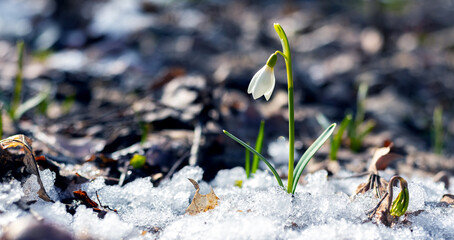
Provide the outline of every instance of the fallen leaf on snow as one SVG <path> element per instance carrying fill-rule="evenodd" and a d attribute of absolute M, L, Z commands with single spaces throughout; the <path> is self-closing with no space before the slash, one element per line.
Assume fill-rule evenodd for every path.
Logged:
<path fill-rule="evenodd" d="M 76 190 L 78 191 L 73 191 L 74 196 L 78 199 L 82 201 L 87 207 L 96 208 L 98 207 L 98 204 L 89 198 L 86 192 L 82 190 Z"/>
<path fill-rule="evenodd" d="M 188 179 L 194 186 L 196 190 L 196 192 L 191 203 L 186 210 L 186 212 L 190 215 L 197 215 L 198 213 L 205 212 L 211 209 L 213 209 L 218 205 L 218 201 L 219 199 L 215 194 L 212 188 L 209 194 L 203 195 L 199 193 L 200 189 L 198 184 L 195 180 L 188 178 Z"/>
<path fill-rule="evenodd" d="M 454 195 L 450 194 L 445 194 L 440 201 L 440 203 L 444 203 L 450 205 L 454 205 Z"/>
<path fill-rule="evenodd" d="M 39 197 L 46 201 L 52 201 L 45 190 L 40 176 L 38 168 L 36 163 L 35 156 L 31 147 L 32 142 L 30 138 L 29 138 L 24 135 L 20 134 L 18 135 L 14 135 L 0 141 L 0 149 L 1 151 L 14 148 L 18 148 L 23 149 L 24 155 L 23 162 L 25 166 L 28 173 L 33 174 L 37 176 L 37 180 L 40 186 L 38 193 Z M 5 157 L 8 155 L 2 155 L 4 158 L 0 159 L 0 161 L 7 161 L 12 160 Z"/>

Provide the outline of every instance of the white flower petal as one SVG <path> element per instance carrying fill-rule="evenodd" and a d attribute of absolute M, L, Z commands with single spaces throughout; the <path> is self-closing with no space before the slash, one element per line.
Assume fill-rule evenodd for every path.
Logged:
<path fill-rule="evenodd" d="M 251 81 L 248 87 L 248 94 L 251 94 L 252 93 L 255 86 L 257 82 L 257 80 L 260 76 L 264 70 L 265 68 L 265 66 L 260 69 L 260 70 L 256 72 Z"/>
<path fill-rule="evenodd" d="M 264 94 L 266 100 L 268 101 L 272 94 L 275 86 L 275 78 L 274 74 L 272 74 L 271 81 L 272 81 L 271 86 L 269 90 L 269 91 Z"/>

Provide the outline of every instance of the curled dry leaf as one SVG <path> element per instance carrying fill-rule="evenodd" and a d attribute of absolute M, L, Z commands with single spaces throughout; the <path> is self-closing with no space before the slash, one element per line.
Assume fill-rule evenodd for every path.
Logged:
<path fill-rule="evenodd" d="M 198 184 L 195 180 L 188 178 L 188 179 L 194 186 L 196 190 L 196 192 L 191 203 L 186 210 L 186 212 L 190 215 L 196 215 L 202 212 L 205 212 L 211 209 L 213 209 L 218 205 L 218 201 L 219 199 L 215 194 L 212 188 L 209 194 L 203 195 L 199 193 L 200 189 Z"/>
<path fill-rule="evenodd" d="M 389 153 L 393 145 L 393 142 L 389 141 L 385 141 L 384 146 L 375 150 L 371 163 L 368 170 L 369 171 L 374 173 L 377 174 L 379 170 L 384 170 L 389 164 L 391 162 L 397 159 L 402 157 L 401 155 L 393 153 Z"/>
<path fill-rule="evenodd" d="M 40 186 L 38 193 L 37 191 L 39 197 L 46 201 L 52 201 L 47 193 L 44 188 L 42 181 L 40 177 L 39 171 L 36 163 L 35 156 L 31 147 L 32 142 L 31 139 L 21 134 L 17 135 L 14 135 L 0 141 L 0 151 L 6 151 L 11 148 L 18 148 L 23 149 L 24 155 L 23 162 L 25 166 L 28 173 L 33 174 L 37 176 L 37 180 Z M 7 161 L 12 159 L 4 158 L 0 159 L 0 161 Z M 8 156 L 3 154 L 2 154 L 2 156 Z"/>
<path fill-rule="evenodd" d="M 446 204 L 449 205 L 454 206 L 454 195 L 452 194 L 444 194 L 441 200 L 440 199 L 440 203 Z"/>

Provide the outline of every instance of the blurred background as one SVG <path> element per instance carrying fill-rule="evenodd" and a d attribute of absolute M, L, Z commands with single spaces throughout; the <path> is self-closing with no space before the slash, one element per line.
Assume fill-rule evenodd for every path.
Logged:
<path fill-rule="evenodd" d="M 284 62 L 280 58 L 276 67 L 276 88 L 269 102 L 262 98 L 255 101 L 246 92 L 251 77 L 281 45 L 272 25 L 280 22 L 289 37 L 294 68 L 296 136 L 298 157 L 324 129 L 316 119 L 323 114 L 329 122 L 340 122 L 347 113 L 356 113 L 358 86 L 362 83 L 369 87 L 365 103 L 365 119 L 374 122 L 374 127 L 356 151 L 349 150 L 347 141 L 342 145 L 337 163 L 352 171 L 363 171 L 370 157 L 370 148 L 382 146 L 384 140 L 393 140 L 396 152 L 406 157 L 393 164 L 398 171 L 410 174 L 416 171 L 435 173 L 443 170 L 453 172 L 454 135 L 454 0 L 417 1 L 403 0 L 296 1 L 186 0 L 0 0 L 0 98 L 3 110 L 3 137 L 22 132 L 34 138 L 37 150 L 60 162 L 76 163 L 106 155 L 116 161 L 126 161 L 134 153 L 145 154 L 150 172 L 169 172 L 172 167 L 181 167 L 190 163 L 202 166 L 206 171 L 205 178 L 210 179 L 218 170 L 244 164 L 244 149 L 222 134 L 222 129 L 226 129 L 246 141 L 255 142 L 261 119 L 266 120 L 264 154 L 273 159 L 276 165 L 286 164 L 286 150 L 287 122 L 286 73 Z M 23 86 L 20 92 L 21 103 L 34 99 L 20 116 L 8 115 L 14 94 L 18 69 L 18 56 L 16 42 L 24 40 Z M 329 149 L 323 147 L 310 164 L 309 171 L 324 167 Z M 437 150 L 434 142 L 436 128 L 441 129 L 442 148 Z M 441 128 L 435 124 L 434 118 L 441 119 Z M 442 109 L 442 114 L 434 114 L 435 109 Z"/>

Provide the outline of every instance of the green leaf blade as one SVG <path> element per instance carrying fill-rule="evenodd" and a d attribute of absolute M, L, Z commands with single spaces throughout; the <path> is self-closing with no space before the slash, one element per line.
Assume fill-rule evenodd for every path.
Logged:
<path fill-rule="evenodd" d="M 264 137 L 264 120 L 262 120 L 260 124 L 260 127 L 258 135 L 256 141 L 255 150 L 260 154 L 262 149 Z M 253 159 L 251 173 L 255 173 L 258 168 L 259 162 L 259 158 L 256 154 L 255 156 L 254 154 Z"/>
<path fill-rule="evenodd" d="M 264 157 L 254 149 L 250 146 L 232 134 L 225 130 L 222 131 L 229 137 L 256 155 L 266 164 L 273 174 L 278 182 L 279 185 L 284 188 L 284 186 L 277 172 L 274 168 L 265 157 Z"/>
<path fill-rule="evenodd" d="M 343 135 L 345 131 L 349 125 L 351 120 L 352 120 L 352 115 L 350 114 L 348 114 L 342 121 L 340 125 L 339 129 L 332 139 L 331 145 L 330 158 L 332 160 L 336 160 L 337 158 L 337 154 L 338 150 L 340 147 L 342 140 Z"/>
<path fill-rule="evenodd" d="M 247 178 L 249 179 L 250 175 L 250 152 L 246 147 L 245 152 L 246 152 L 245 159 L 245 169 Z"/>
<path fill-rule="evenodd" d="M 332 134 L 335 129 L 336 125 L 335 123 L 334 123 L 323 132 L 315 141 L 306 151 L 303 155 L 298 162 L 297 167 L 296 165 L 294 173 L 295 172 L 293 181 L 292 194 L 294 194 L 300 177 L 304 169 L 313 156 L 326 141 Z"/>

